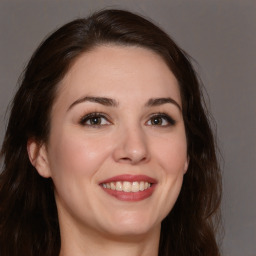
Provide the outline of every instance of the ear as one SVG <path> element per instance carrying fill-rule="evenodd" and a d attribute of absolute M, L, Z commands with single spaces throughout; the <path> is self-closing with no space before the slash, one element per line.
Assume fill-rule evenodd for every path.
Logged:
<path fill-rule="evenodd" d="M 27 149 L 29 157 L 31 164 L 35 167 L 39 174 L 40 175 L 45 178 L 47 178 L 51 177 L 51 174 L 48 159 L 47 152 L 45 144 L 40 144 L 36 141 L 34 139 L 30 139 L 27 144 Z"/>
<path fill-rule="evenodd" d="M 190 158 L 188 155 L 184 165 L 184 175 L 186 173 L 189 165 L 190 159 Z"/>

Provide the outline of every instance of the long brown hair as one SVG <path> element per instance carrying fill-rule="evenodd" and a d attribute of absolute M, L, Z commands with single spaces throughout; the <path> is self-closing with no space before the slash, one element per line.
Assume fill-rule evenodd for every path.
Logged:
<path fill-rule="evenodd" d="M 184 177 L 184 181 L 180 194 L 174 207 L 167 217 L 162 222 L 159 252 L 160 256 L 216 256 L 220 255 L 216 240 L 216 232 L 221 194 L 221 180 L 219 167 L 216 155 L 216 147 L 209 120 L 209 116 L 204 105 L 201 85 L 191 64 L 189 56 L 161 29 L 145 18 L 123 10 L 102 10 L 85 19 L 77 19 L 63 26 L 47 38 L 34 53 L 25 70 L 18 90 L 13 100 L 9 121 L 1 152 L 3 160 L 3 170 L 0 176 L 0 250 L 1 256 L 16 256 L 20 255 L 33 256 L 37 255 L 58 256 L 60 249 L 60 234 L 52 180 L 41 177 L 30 163 L 27 152 L 27 143 L 30 138 L 35 138 L 39 143 L 47 141 L 49 134 L 51 109 L 57 94 L 58 85 L 78 56 L 98 45 L 108 44 L 129 45 L 143 47 L 153 51 L 160 55 L 178 80 L 182 99 L 183 116 L 188 143 L 188 153 L 190 161 L 188 170 Z"/>

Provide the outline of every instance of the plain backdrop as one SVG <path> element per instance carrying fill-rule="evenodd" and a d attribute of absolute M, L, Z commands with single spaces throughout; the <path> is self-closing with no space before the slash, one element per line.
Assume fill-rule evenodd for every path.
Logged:
<path fill-rule="evenodd" d="M 256 0 L 121 0 L 117 1 L 73 0 L 68 1 L 60 0 L 43 1 L 35 0 L 0 0 L 0 143 L 2 143 L 8 116 L 5 115 L 7 106 L 14 94 L 19 76 L 32 53 L 45 36 L 63 24 L 75 18 L 84 17 L 95 10 L 110 7 L 131 10 L 150 18 L 170 34 L 180 46 L 186 50 L 198 63 L 195 67 L 202 79 L 208 92 L 209 98 L 208 104 L 216 120 L 219 145 L 224 159 L 222 163 L 224 191 L 224 196 L 222 205 L 225 233 L 222 247 L 224 256 L 256 256 L 256 167 L 255 163 L 256 155 L 256 88 L 255 84 L 256 64 Z"/>

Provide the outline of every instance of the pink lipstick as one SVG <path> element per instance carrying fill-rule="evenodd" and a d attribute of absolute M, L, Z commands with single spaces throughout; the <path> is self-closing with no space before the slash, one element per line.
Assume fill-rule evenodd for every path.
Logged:
<path fill-rule="evenodd" d="M 148 176 L 144 175 L 120 175 L 105 180 L 101 182 L 100 181 L 100 185 L 105 192 L 114 197 L 120 200 L 127 201 L 139 201 L 147 198 L 151 196 L 156 186 L 157 182 L 156 180 Z"/>

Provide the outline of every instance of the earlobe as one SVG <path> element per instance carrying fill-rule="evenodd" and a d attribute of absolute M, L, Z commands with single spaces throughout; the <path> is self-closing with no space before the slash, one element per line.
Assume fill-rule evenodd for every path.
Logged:
<path fill-rule="evenodd" d="M 185 161 L 184 168 L 184 175 L 186 173 L 189 165 L 190 159 L 190 158 L 191 157 L 187 156 L 187 160 Z"/>
<path fill-rule="evenodd" d="M 39 174 L 40 175 L 45 178 L 47 178 L 51 177 L 51 175 L 48 160 L 47 153 L 46 149 L 45 144 L 40 144 L 34 140 L 32 139 L 28 141 L 27 146 L 28 155 L 31 163 L 36 169 Z"/>

